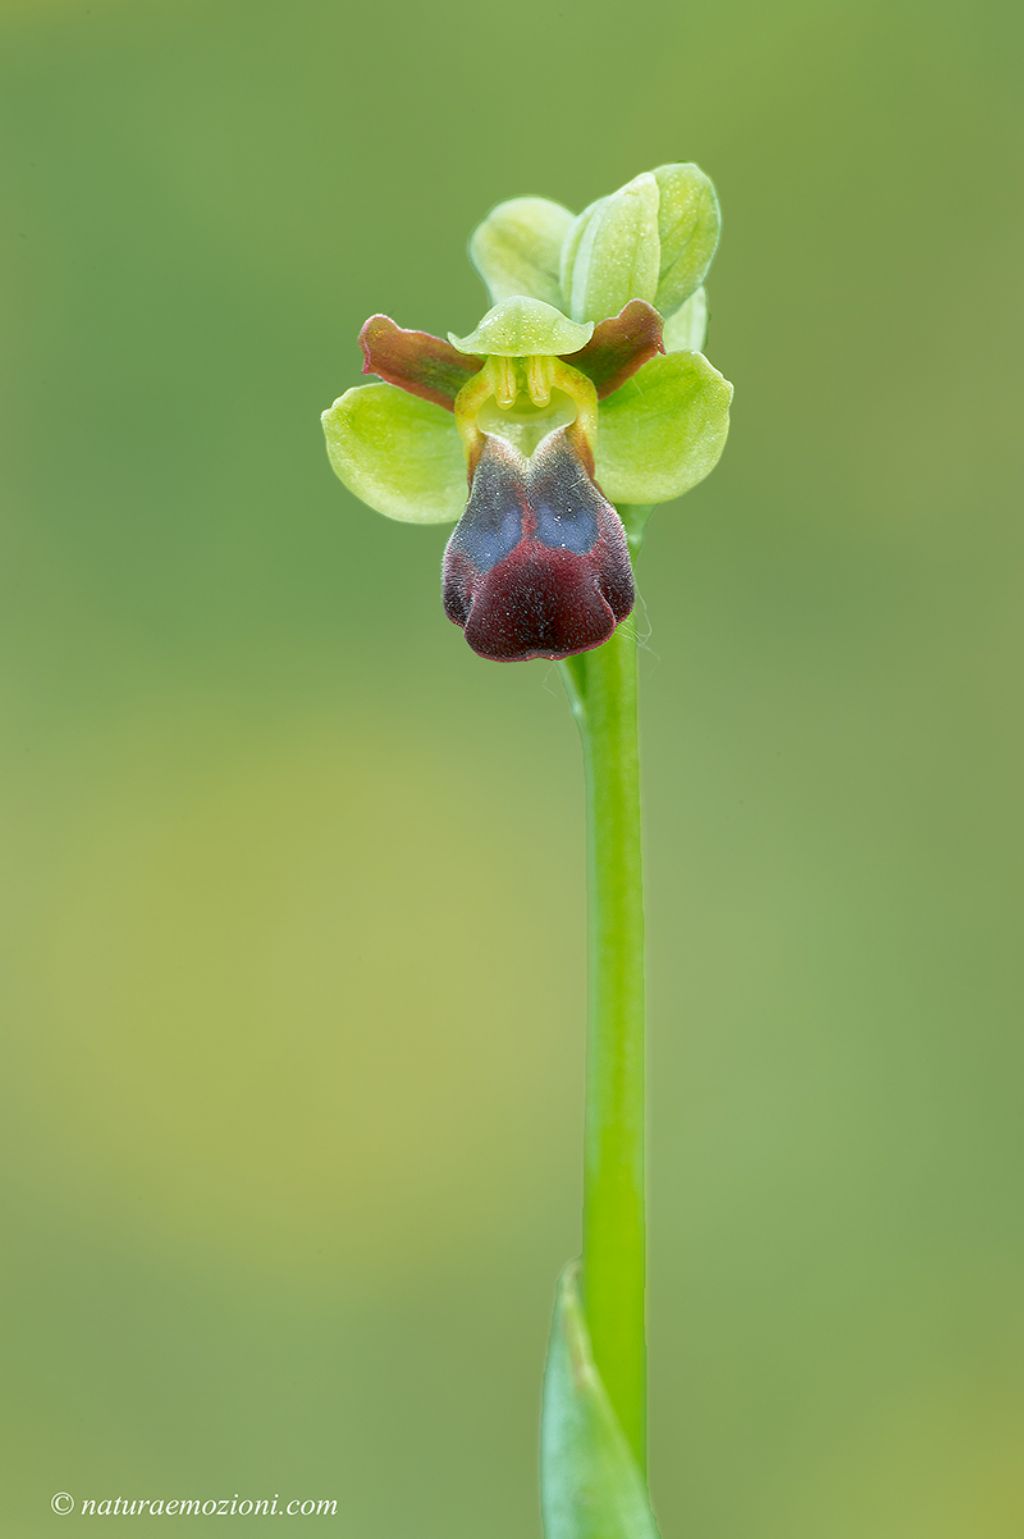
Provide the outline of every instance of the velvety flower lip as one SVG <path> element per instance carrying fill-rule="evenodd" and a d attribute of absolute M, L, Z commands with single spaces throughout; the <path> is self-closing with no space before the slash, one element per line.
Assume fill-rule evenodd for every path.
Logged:
<path fill-rule="evenodd" d="M 552 430 L 528 459 L 497 435 L 486 434 L 478 455 L 468 506 L 448 543 L 443 564 L 443 603 L 449 618 L 464 629 L 468 644 L 480 655 L 496 661 L 563 658 L 601 645 L 634 607 L 633 571 L 621 520 L 587 473 L 586 454 L 571 426 Z"/>

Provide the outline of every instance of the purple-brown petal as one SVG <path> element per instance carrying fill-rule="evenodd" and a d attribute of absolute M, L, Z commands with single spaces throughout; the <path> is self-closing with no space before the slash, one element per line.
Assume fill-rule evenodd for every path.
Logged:
<path fill-rule="evenodd" d="M 494 660 L 559 659 L 596 647 L 607 640 L 634 604 L 633 575 L 623 525 L 587 473 L 570 433 L 561 428 L 551 433 L 528 461 L 500 437 L 485 435 L 467 507 L 446 548 L 443 572 L 444 608 L 450 619 L 464 629 L 468 643 L 480 655 Z"/>
<path fill-rule="evenodd" d="M 618 388 L 653 356 L 664 351 L 662 337 L 663 321 L 657 310 L 646 301 L 635 299 L 628 302 L 617 316 L 604 320 L 597 325 L 589 342 L 568 361 L 588 377 L 596 387 L 599 398 L 603 398 Z"/>
<path fill-rule="evenodd" d="M 364 355 L 364 373 L 373 373 L 389 383 L 450 410 L 459 391 L 483 366 L 483 359 L 461 353 L 445 340 L 424 332 L 401 328 L 387 316 L 380 314 L 369 317 L 360 331 L 359 339 Z"/>

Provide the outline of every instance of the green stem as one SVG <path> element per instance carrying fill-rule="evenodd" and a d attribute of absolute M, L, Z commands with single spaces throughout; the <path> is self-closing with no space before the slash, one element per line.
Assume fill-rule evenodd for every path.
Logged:
<path fill-rule="evenodd" d="M 628 619 L 602 648 L 568 660 L 564 666 L 571 701 L 583 742 L 587 795 L 589 921 L 589 1013 L 585 1123 L 585 1165 L 582 1284 L 584 1304 L 595 1361 L 621 1426 L 642 1471 L 646 1466 L 645 1220 L 645 1063 L 644 935 L 637 709 L 637 660 L 635 622 Z"/>

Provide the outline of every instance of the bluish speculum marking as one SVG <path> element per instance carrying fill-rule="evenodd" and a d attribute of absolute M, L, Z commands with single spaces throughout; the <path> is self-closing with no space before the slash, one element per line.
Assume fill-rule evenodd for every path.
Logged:
<path fill-rule="evenodd" d="M 549 547 L 563 549 L 582 555 L 590 551 L 598 539 L 598 516 L 608 505 L 586 473 L 564 433 L 551 433 L 531 460 L 530 481 L 531 502 L 537 540 Z"/>
<path fill-rule="evenodd" d="M 525 482 L 521 472 L 521 458 L 516 451 L 495 436 L 488 435 L 478 462 L 467 507 L 449 543 L 449 550 L 458 552 L 479 573 L 486 572 L 511 553 L 522 538 L 527 496 Z"/>

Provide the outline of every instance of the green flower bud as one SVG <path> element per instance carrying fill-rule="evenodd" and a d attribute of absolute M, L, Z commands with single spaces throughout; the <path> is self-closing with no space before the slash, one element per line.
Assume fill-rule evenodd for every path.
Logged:
<path fill-rule="evenodd" d="M 618 312 L 629 299 L 640 298 L 652 303 L 664 316 L 671 316 L 702 283 L 716 249 L 720 227 L 719 205 L 711 181 L 693 164 L 671 164 L 643 173 L 614 193 L 595 202 L 579 215 L 564 238 L 561 260 L 561 285 L 568 311 L 576 320 L 598 320 Z"/>
<path fill-rule="evenodd" d="M 536 298 L 556 307 L 563 308 L 559 274 L 562 245 L 573 222 L 573 214 L 557 203 L 538 197 L 523 197 L 499 204 L 476 230 L 471 238 L 469 247 L 471 259 L 487 286 L 494 304 L 516 295 Z"/>

